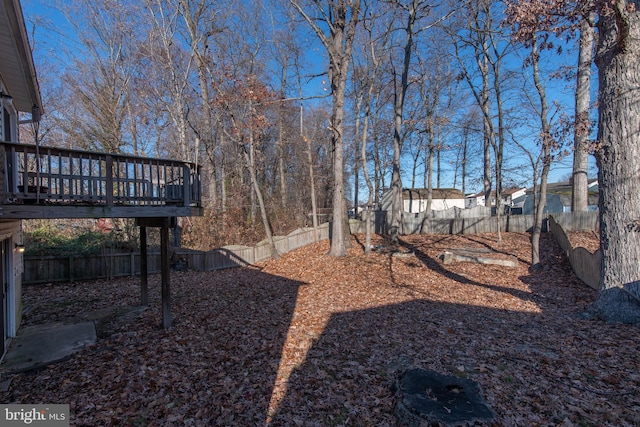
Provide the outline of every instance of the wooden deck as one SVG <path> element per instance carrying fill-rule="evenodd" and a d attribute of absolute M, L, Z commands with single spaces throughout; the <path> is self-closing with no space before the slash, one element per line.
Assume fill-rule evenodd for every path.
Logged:
<path fill-rule="evenodd" d="M 191 163 L 172 160 L 74 150 L 15 143 L 0 142 L 1 164 L 4 170 L 0 172 L 0 219 L 73 218 L 153 218 L 202 215 L 200 175 L 198 167 Z"/>

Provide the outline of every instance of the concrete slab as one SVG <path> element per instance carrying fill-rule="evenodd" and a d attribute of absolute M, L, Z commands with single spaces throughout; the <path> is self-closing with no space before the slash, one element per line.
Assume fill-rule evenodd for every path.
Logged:
<path fill-rule="evenodd" d="M 82 322 L 71 324 L 50 324 L 33 326 L 21 329 L 17 335 L 12 341 L 0 370 L 4 373 L 14 373 L 42 367 L 64 359 L 87 345 L 95 343 L 97 338 L 94 322 Z"/>

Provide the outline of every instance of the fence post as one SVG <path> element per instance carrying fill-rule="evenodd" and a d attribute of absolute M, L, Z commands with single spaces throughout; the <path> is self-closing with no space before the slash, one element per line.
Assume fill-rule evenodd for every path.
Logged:
<path fill-rule="evenodd" d="M 131 252 L 130 257 L 130 277 L 134 277 L 135 273 L 135 263 L 134 254 L 135 253 Z"/>
<path fill-rule="evenodd" d="M 70 255 L 69 258 L 69 281 L 72 282 L 73 282 L 74 278 L 73 271 L 74 268 L 73 257 L 74 259 L 73 255 Z"/>

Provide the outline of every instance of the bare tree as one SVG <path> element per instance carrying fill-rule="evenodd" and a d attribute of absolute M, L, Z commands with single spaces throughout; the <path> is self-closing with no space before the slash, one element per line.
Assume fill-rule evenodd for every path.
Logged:
<path fill-rule="evenodd" d="M 503 157 L 506 135 L 507 122 L 503 96 L 503 61 L 507 54 L 511 51 L 512 47 L 501 26 L 500 20 L 496 20 L 494 8 L 496 2 L 492 0 L 483 0 L 474 4 L 468 11 L 467 20 L 459 34 L 453 34 L 456 52 L 456 57 L 460 66 L 461 76 L 467 83 L 482 113 L 483 119 L 484 143 L 484 186 L 485 200 L 489 202 L 491 194 L 491 149 L 494 155 L 495 191 L 496 209 L 498 229 L 498 241 L 501 241 L 501 233 L 502 195 L 502 173 Z M 465 60 L 462 55 L 463 49 L 470 49 L 473 53 L 473 65 Z M 480 75 L 481 83 L 478 88 L 473 74 L 475 69 Z"/>
<path fill-rule="evenodd" d="M 547 186 L 548 176 L 552 160 L 551 152 L 555 144 L 551 131 L 546 91 L 541 81 L 539 65 L 539 55 L 538 40 L 535 34 L 530 41 L 531 47 L 531 59 L 534 83 L 539 97 L 539 108 L 538 115 L 540 119 L 540 135 L 542 170 L 540 176 L 540 185 L 537 193 L 534 187 L 534 198 L 536 201 L 534 204 L 534 224 L 531 236 L 532 250 L 532 267 L 537 268 L 540 263 L 540 250 L 539 243 L 544 212 L 546 206 Z"/>
<path fill-rule="evenodd" d="M 191 121 L 191 126 L 197 135 L 194 162 L 198 162 L 199 149 L 198 145 L 202 143 L 211 152 L 215 152 L 215 140 L 213 136 L 214 124 L 214 114 L 211 107 L 211 98 L 210 89 L 213 84 L 211 57 L 212 37 L 222 31 L 220 22 L 223 18 L 219 16 L 221 10 L 228 8 L 228 3 L 223 9 L 217 0 L 164 0 L 170 2 L 179 13 L 184 23 L 186 41 L 192 61 L 194 62 L 197 73 L 198 87 L 196 92 L 200 98 L 200 102 L 194 105 L 197 109 L 200 122 Z M 211 172 L 209 190 L 210 199 L 213 206 L 217 205 L 216 163 L 214 158 L 210 164 Z"/>
<path fill-rule="evenodd" d="M 272 258 L 277 259 L 279 255 L 276 248 L 261 187 L 258 181 L 255 152 L 257 134 L 263 132 L 268 123 L 263 111 L 258 111 L 258 107 L 265 104 L 269 101 L 273 101 L 273 96 L 264 85 L 253 76 L 248 76 L 244 79 L 246 84 L 238 83 L 235 88 L 233 97 L 226 97 L 235 101 L 233 105 L 227 104 L 222 106 L 227 112 L 226 117 L 230 122 L 229 131 L 225 130 L 226 136 L 236 143 L 242 153 L 256 200 L 269 246 Z"/>
<path fill-rule="evenodd" d="M 491 149 L 491 141 L 495 138 L 495 134 L 492 117 L 490 97 L 490 73 L 489 60 L 490 56 L 489 43 L 489 36 L 493 22 L 490 7 L 492 2 L 485 0 L 479 2 L 468 11 L 466 20 L 458 34 L 451 32 L 457 59 L 461 72 L 461 78 L 466 81 L 482 113 L 483 127 L 483 189 L 485 196 L 485 200 L 489 200 L 492 186 Z M 473 51 L 473 65 L 465 60 L 462 53 L 467 47 Z M 474 78 L 474 65 L 480 75 L 482 85 L 477 85 Z"/>
<path fill-rule="evenodd" d="M 143 44 L 143 54 L 149 60 L 145 75 L 151 77 L 147 83 L 150 102 L 158 102 L 162 103 L 158 111 L 166 111 L 173 122 L 177 141 L 177 154 L 181 159 L 196 162 L 197 158 L 191 147 L 192 134 L 189 124 L 189 109 L 190 99 L 188 95 L 189 84 L 192 70 L 192 57 L 178 47 L 175 41 L 179 23 L 179 15 L 178 8 L 162 0 L 145 0 L 145 4 L 151 26 L 147 43 Z M 160 86 L 159 82 L 165 83 Z"/>
<path fill-rule="evenodd" d="M 575 106 L 574 144 L 572 182 L 572 212 L 588 211 L 588 166 L 589 144 L 589 133 L 591 126 L 591 121 L 589 116 L 591 79 L 591 66 L 593 62 L 594 26 L 594 12 L 588 8 L 586 14 L 579 23 L 580 31 L 578 62 L 576 83 Z"/>
<path fill-rule="evenodd" d="M 432 12 L 433 4 L 425 0 L 411 0 L 405 3 L 401 1 L 391 1 L 402 18 L 402 25 L 401 30 L 404 35 L 403 44 L 401 45 L 402 53 L 398 58 L 402 65 L 398 74 L 392 58 L 391 65 L 393 81 L 393 152 L 391 186 L 390 186 L 392 197 L 391 217 L 389 234 L 392 243 L 398 244 L 398 235 L 401 231 L 403 210 L 401 171 L 401 164 L 402 148 L 405 137 L 410 132 L 407 128 L 405 105 L 407 98 L 407 93 L 410 83 L 409 74 L 412 63 L 412 58 L 415 54 L 416 35 L 435 26 L 450 16 L 455 10 L 448 10 L 441 16 L 431 22 L 424 21 Z"/>
<path fill-rule="evenodd" d="M 405 33 L 405 42 L 403 47 L 402 64 L 399 79 L 395 68 L 392 64 L 394 82 L 393 91 L 393 105 L 394 119 L 392 175 L 390 188 L 392 195 L 391 217 L 389 234 L 393 244 L 398 244 L 398 236 L 401 231 L 403 211 L 403 191 L 401 177 L 401 167 L 400 163 L 402 151 L 404 119 L 403 121 L 405 99 L 409 84 L 409 70 L 414 49 L 414 42 L 416 21 L 421 18 L 421 14 L 429 12 L 430 5 L 427 1 L 412 0 L 406 4 L 399 2 L 395 3 L 400 10 L 406 13 L 403 29 Z"/>
<path fill-rule="evenodd" d="M 640 257 L 640 205 L 635 197 L 640 191 L 640 179 L 636 159 L 640 158 L 640 106 L 640 90 L 637 83 L 640 78 L 640 44 L 636 43 L 640 36 L 640 5 L 639 1 L 615 0 L 592 3 L 588 0 L 573 3 L 558 1 L 529 0 L 525 5 L 537 8 L 539 17 L 555 20 L 559 15 L 571 19 L 577 5 L 582 6 L 581 13 L 593 6 L 593 11 L 598 14 L 598 37 L 595 61 L 598 68 L 599 85 L 598 96 L 599 111 L 598 118 L 598 134 L 595 151 L 598 168 L 600 233 L 600 246 L 602 253 L 599 290 L 597 298 L 585 315 L 602 317 L 610 321 L 640 323 L 640 274 L 637 267 L 637 261 Z M 518 19 L 526 23 L 525 14 L 519 14 Z"/>
<path fill-rule="evenodd" d="M 349 231 L 347 227 L 345 195 L 343 160 L 344 145 L 343 136 L 344 97 L 351 57 L 351 53 L 357 25 L 360 19 L 360 0 L 347 1 L 343 0 L 320 2 L 316 1 L 307 3 L 296 0 L 290 0 L 291 4 L 311 27 L 327 52 L 329 59 L 329 79 L 333 101 L 333 108 L 331 121 L 333 158 L 333 217 L 331 247 L 328 255 L 335 256 L 345 256 L 347 246 L 349 242 L 347 238 Z M 318 23 L 323 22 L 327 27 L 328 34 Z"/>
<path fill-rule="evenodd" d="M 368 197 L 365 214 L 365 254 L 370 254 L 372 249 L 371 237 L 372 231 L 372 222 L 374 214 L 373 208 L 375 200 L 375 188 L 369 172 L 367 150 L 368 141 L 370 136 L 370 123 L 372 119 L 374 102 L 377 98 L 376 91 L 380 89 L 379 85 L 381 62 L 377 53 L 383 42 L 377 38 L 374 32 L 374 22 L 376 22 L 375 4 L 367 4 L 366 9 L 370 18 L 363 22 L 364 31 L 362 33 L 359 58 L 361 62 L 355 66 L 353 76 L 356 101 L 356 136 L 360 131 L 360 142 L 359 149 L 360 161 L 363 171 L 363 175 L 368 191 Z M 383 34 L 390 34 L 386 30 Z M 362 119 L 362 127 L 359 126 Z"/>
<path fill-rule="evenodd" d="M 62 124 L 67 135 L 76 139 L 76 145 L 82 148 L 90 148 L 113 152 L 120 152 L 126 149 L 134 150 L 132 134 L 127 136 L 128 105 L 133 95 L 131 87 L 136 54 L 135 12 L 135 7 L 125 9 L 118 7 L 110 0 L 101 0 L 95 2 L 83 1 L 76 4 L 74 9 L 66 9 L 68 20 L 73 25 L 84 52 L 83 56 L 77 56 L 74 60 L 76 72 L 67 72 L 63 78 L 71 91 L 69 102 L 76 107 Z"/>
<path fill-rule="evenodd" d="M 530 152 L 529 155 L 532 160 L 534 187 L 533 195 L 534 199 L 534 223 L 531 236 L 532 268 L 540 268 L 540 235 L 542 231 L 542 224 L 546 205 L 548 177 L 555 153 L 559 150 L 562 136 L 561 132 L 552 132 L 552 119 L 545 86 L 542 81 L 540 66 L 541 45 L 549 51 L 553 46 L 548 29 L 551 24 L 544 19 L 540 21 L 522 9 L 523 4 L 513 3 L 507 10 L 507 21 L 512 24 L 514 40 L 522 42 L 525 47 L 530 48 L 530 53 L 525 60 L 525 65 L 531 65 L 533 82 L 538 96 L 537 101 L 529 100 L 540 122 L 538 130 L 538 138 L 540 146 L 540 152 L 535 162 Z"/>

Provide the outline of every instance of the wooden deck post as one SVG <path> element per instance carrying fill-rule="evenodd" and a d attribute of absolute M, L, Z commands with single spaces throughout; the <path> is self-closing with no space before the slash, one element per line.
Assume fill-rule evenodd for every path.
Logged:
<path fill-rule="evenodd" d="M 162 322 L 163 328 L 167 329 L 171 326 L 170 291 L 170 268 L 169 233 L 169 227 L 170 219 L 165 217 L 160 230 L 161 238 L 161 284 L 162 306 Z"/>
<path fill-rule="evenodd" d="M 161 256 L 161 289 L 162 311 L 162 327 L 166 329 L 171 326 L 171 309 L 170 286 L 170 249 L 169 232 L 171 227 L 175 226 L 176 217 L 154 217 L 152 218 L 137 218 L 137 225 L 141 227 L 141 248 L 146 248 L 146 244 L 142 246 L 143 234 L 146 241 L 146 230 L 142 231 L 144 227 L 160 227 Z M 143 265 L 146 261 L 147 257 L 142 255 L 141 264 L 141 272 L 142 274 Z"/>
<path fill-rule="evenodd" d="M 106 206 L 113 206 L 114 189 L 113 166 L 113 157 L 108 154 L 105 157 L 105 175 L 106 183 L 105 181 L 106 189 L 105 187 L 106 195 Z"/>
<path fill-rule="evenodd" d="M 182 170 L 183 182 L 183 206 L 188 207 L 191 203 L 191 175 L 189 166 L 185 165 Z"/>
<path fill-rule="evenodd" d="M 141 281 L 141 306 L 148 306 L 148 267 L 147 244 L 147 233 L 146 226 L 140 226 L 140 259 Z"/>

